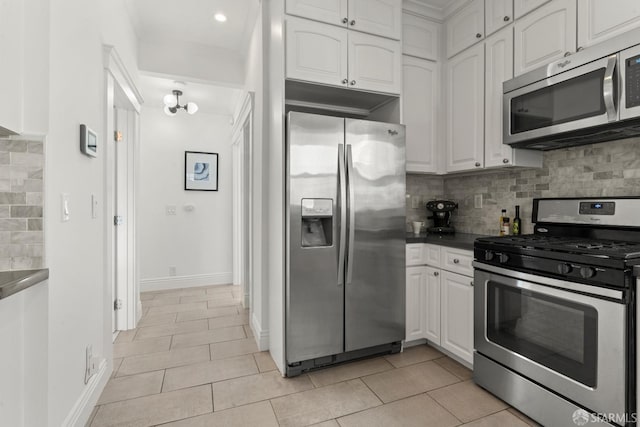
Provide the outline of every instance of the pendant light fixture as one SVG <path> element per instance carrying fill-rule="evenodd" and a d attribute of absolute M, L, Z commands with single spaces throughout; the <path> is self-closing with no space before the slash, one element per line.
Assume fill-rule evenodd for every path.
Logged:
<path fill-rule="evenodd" d="M 189 102 L 184 105 L 180 105 L 179 101 L 179 97 L 183 95 L 183 92 L 179 90 L 173 90 L 171 94 L 164 96 L 163 100 L 165 105 L 164 110 L 165 113 L 170 116 L 174 116 L 179 109 L 183 109 L 189 114 L 194 115 L 198 110 L 197 104 L 193 102 Z"/>

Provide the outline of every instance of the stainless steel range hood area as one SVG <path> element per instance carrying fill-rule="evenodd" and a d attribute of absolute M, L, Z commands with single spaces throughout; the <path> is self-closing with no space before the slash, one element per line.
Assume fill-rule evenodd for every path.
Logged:
<path fill-rule="evenodd" d="M 640 136 L 640 28 L 617 37 L 512 79 L 503 83 L 503 142 L 517 148 L 548 150 Z"/>

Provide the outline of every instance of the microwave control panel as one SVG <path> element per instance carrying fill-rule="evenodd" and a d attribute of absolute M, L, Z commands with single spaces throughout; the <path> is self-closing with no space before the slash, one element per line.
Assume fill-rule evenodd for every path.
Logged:
<path fill-rule="evenodd" d="M 626 83 L 625 84 L 625 90 L 626 94 L 625 99 L 626 108 L 630 108 L 640 106 L 640 55 L 626 59 L 625 70 Z"/>

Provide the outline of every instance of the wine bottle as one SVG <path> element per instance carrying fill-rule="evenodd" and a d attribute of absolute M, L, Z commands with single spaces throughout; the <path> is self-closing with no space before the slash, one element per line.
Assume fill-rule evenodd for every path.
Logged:
<path fill-rule="evenodd" d="M 516 204 L 515 209 L 515 216 L 513 220 L 512 227 L 512 234 L 515 235 L 520 235 L 521 233 L 521 227 L 520 210 L 520 206 Z"/>

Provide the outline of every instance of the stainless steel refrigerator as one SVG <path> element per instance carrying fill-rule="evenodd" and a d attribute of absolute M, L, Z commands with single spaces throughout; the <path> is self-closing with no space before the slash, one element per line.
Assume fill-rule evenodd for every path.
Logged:
<path fill-rule="evenodd" d="M 374 354 L 399 351 L 405 332 L 405 132 L 403 125 L 294 112 L 290 112 L 287 121 L 287 198 L 286 345 L 287 375 L 292 376 L 314 368 Z"/>

